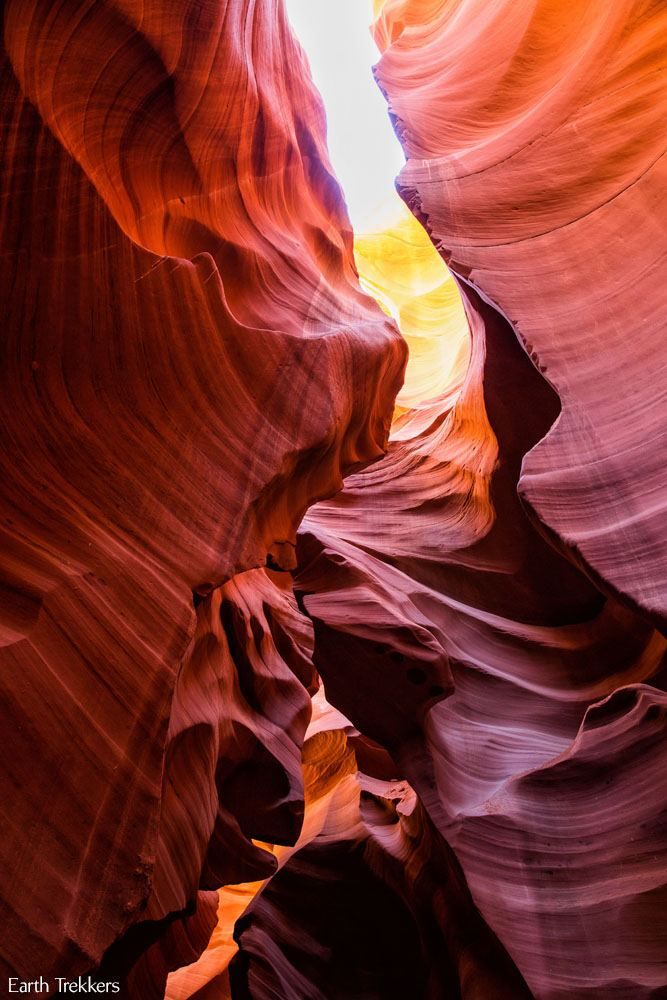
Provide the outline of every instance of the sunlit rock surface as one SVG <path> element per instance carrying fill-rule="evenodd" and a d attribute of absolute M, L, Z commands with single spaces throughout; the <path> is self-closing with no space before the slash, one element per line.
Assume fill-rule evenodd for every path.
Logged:
<path fill-rule="evenodd" d="M 664 272 L 666 191 L 664 49 L 667 15 L 664 4 L 630 0 L 575 0 L 565 5 L 543 0 L 504 0 L 490 5 L 473 0 L 388 0 L 382 7 L 374 34 L 384 53 L 375 74 L 388 99 L 408 161 L 397 182 L 404 197 L 422 219 L 453 270 L 476 287 L 505 316 L 559 397 L 562 412 L 552 430 L 524 461 L 519 491 L 543 522 L 607 589 L 636 604 L 664 625 L 667 575 L 665 465 L 664 331 L 659 320 L 667 306 Z"/>
<path fill-rule="evenodd" d="M 467 320 L 457 285 L 421 224 L 395 194 L 386 209 L 392 221 L 374 232 L 355 233 L 355 259 L 362 285 L 397 323 L 409 347 L 409 357 L 405 382 L 397 398 L 398 413 L 429 405 L 435 396 L 460 390 L 469 360 L 470 342 Z"/>
<path fill-rule="evenodd" d="M 333 700 L 360 730 L 387 748 L 461 862 L 475 900 L 537 996 L 647 996 L 664 981 L 665 842 L 664 797 L 659 791 L 665 734 L 664 639 L 631 610 L 600 594 L 579 570 L 550 547 L 522 509 L 515 492 L 522 454 L 545 432 L 539 406 L 557 413 L 550 389 L 545 401 L 539 376 L 502 318 L 477 298 L 467 300 L 473 335 L 472 363 L 461 396 L 449 411 L 435 403 L 430 427 L 423 428 L 423 410 L 399 422 L 400 433 L 385 460 L 349 479 L 341 498 L 318 505 L 306 516 L 300 540 L 298 585 L 315 626 L 315 663 Z"/>
<path fill-rule="evenodd" d="M 653 627 L 664 621 L 665 402 L 653 373 L 664 372 L 664 338 L 657 319 L 664 307 L 663 170 L 665 89 L 659 75 L 664 18 L 656 4 L 578 4 L 570 11 L 546 3 L 396 2 L 378 3 L 375 33 L 384 53 L 376 70 L 408 158 L 398 186 L 460 283 L 473 342 L 464 383 L 397 418 L 388 457 L 347 481 L 343 493 L 308 512 L 300 535 L 298 587 L 315 626 L 315 661 L 332 700 L 360 730 L 387 748 L 462 864 L 475 902 L 539 998 L 656 997 L 667 987 L 665 916 L 667 910 L 664 769 L 665 704 L 664 639 Z"/>
<path fill-rule="evenodd" d="M 384 53 L 376 71 L 408 159 L 398 187 L 408 206 L 385 229 L 353 235 L 326 150 L 324 112 L 279 1 L 7 0 L 3 25 L 1 279 L 6 310 L 0 399 L 3 427 L 0 730 L 3 734 L 0 976 L 94 975 L 119 982 L 130 1000 L 400 998 L 487 1000 L 656 1000 L 667 990 L 665 771 L 664 521 L 664 338 L 660 330 L 664 239 L 664 12 L 661 5 L 620 0 L 559 5 L 541 0 L 377 0 L 375 35 Z"/>
<path fill-rule="evenodd" d="M 219 923 L 201 960 L 170 975 L 166 997 L 173 1000 L 195 997 L 316 997 L 369 995 L 386 997 L 441 996 L 443 989 L 473 997 L 521 998 L 530 996 L 520 974 L 474 907 L 455 856 L 433 827 L 408 783 L 358 773 L 369 766 L 372 757 L 348 722 L 328 707 L 321 716 L 319 694 L 303 755 L 306 809 L 302 833 L 295 848 L 273 848 L 280 869 L 268 882 L 232 887 L 220 892 Z"/>
<path fill-rule="evenodd" d="M 5 3 L 2 85 L 2 286 L 5 305 L 2 372 L 2 703 L 2 974 L 55 976 L 89 971 L 129 925 L 181 912 L 203 890 L 271 872 L 273 861 L 249 842 L 252 836 L 289 841 L 298 836 L 302 806 L 300 747 L 309 716 L 312 628 L 289 595 L 255 566 L 292 567 L 296 527 L 308 504 L 339 489 L 344 471 L 382 455 L 406 350 L 394 326 L 360 289 L 354 269 L 350 227 L 324 148 L 324 113 L 281 8 L 272 3 L 14 2 Z"/>

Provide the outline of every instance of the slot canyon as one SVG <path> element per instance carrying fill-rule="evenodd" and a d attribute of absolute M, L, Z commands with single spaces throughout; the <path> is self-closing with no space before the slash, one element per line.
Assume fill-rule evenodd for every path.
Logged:
<path fill-rule="evenodd" d="M 337 171 L 332 112 L 292 0 L 3 0 L 0 264 L 3 308 L 0 661 L 0 995 L 104 993 L 144 1000 L 667 1000 L 667 224 L 667 6 L 660 0 L 356 0 L 365 41 L 376 53 L 369 80 L 400 160 L 394 187 L 377 193 L 384 212 L 370 213 L 374 183 L 358 132 L 359 207 Z M 302 15 L 339 24 L 350 0 L 309 0 Z M 343 24 L 337 86 L 353 80 L 343 114 L 354 119 L 355 88 Z"/>

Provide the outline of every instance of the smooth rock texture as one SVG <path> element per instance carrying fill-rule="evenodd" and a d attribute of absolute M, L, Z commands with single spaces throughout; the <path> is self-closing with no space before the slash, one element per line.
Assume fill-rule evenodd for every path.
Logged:
<path fill-rule="evenodd" d="M 300 745 L 309 716 L 309 626 L 288 595 L 255 568 L 294 566 L 295 530 L 309 502 L 338 490 L 343 472 L 382 454 L 407 352 L 397 330 L 357 285 L 349 223 L 324 145 L 324 113 L 282 9 L 269 2 L 12 2 L 3 5 L 1 280 L 5 310 L 2 369 L 2 657 L 3 811 L 1 976 L 71 975 L 90 970 L 130 924 L 179 912 L 204 889 L 247 877 L 268 864 L 248 837 L 296 838 L 300 820 Z"/>
<path fill-rule="evenodd" d="M 484 4 L 470 0 L 378 3 L 375 35 L 385 52 L 376 69 L 408 159 L 397 184 L 460 284 L 473 343 L 464 382 L 396 418 L 388 457 L 348 479 L 342 494 L 309 510 L 300 533 L 297 585 L 315 627 L 315 660 L 331 699 L 359 729 L 386 748 L 460 861 L 474 900 L 538 998 L 656 998 L 667 990 L 667 846 L 664 821 L 665 640 L 653 626 L 665 622 L 665 524 L 664 339 L 657 317 L 664 308 L 664 225 L 664 146 L 663 7 L 653 4 L 574 4 L 571 11 L 546 2 Z"/>
<path fill-rule="evenodd" d="M 361 996 L 435 998 L 451 993 L 471 997 L 523 998 L 531 996 L 524 981 L 475 908 L 453 853 L 435 832 L 407 784 L 362 778 L 350 783 L 345 812 L 339 807 L 312 842 L 301 846 L 257 896 L 235 928 L 240 950 L 229 969 L 233 996 L 320 998 Z M 305 763 L 330 771 L 339 739 L 326 732 L 305 744 Z"/>
<path fill-rule="evenodd" d="M 663 4 L 641 0 L 574 0 L 566 5 L 546 0 L 504 0 L 490 5 L 479 0 L 388 0 L 380 11 L 374 34 L 384 53 L 375 74 L 388 99 L 408 161 L 397 182 L 404 198 L 423 221 L 454 272 L 472 283 L 506 317 L 560 398 L 561 412 L 554 427 L 524 460 L 519 490 L 523 499 L 605 588 L 647 612 L 664 628 L 667 605 L 666 489 L 667 413 L 663 316 L 667 307 L 664 267 L 667 163 L 664 128 L 667 94 L 664 83 L 667 12 Z"/>
<path fill-rule="evenodd" d="M 667 908 L 665 576 L 664 297 L 664 5 L 642 0 L 375 0 L 375 36 L 384 53 L 375 71 L 408 159 L 397 185 L 406 205 L 389 228 L 353 235 L 327 152 L 325 113 L 280 0 L 5 0 L 0 78 L 0 284 L 3 293 L 0 671 L 1 792 L 0 978 L 90 974 L 120 983 L 128 1000 L 443 1000 L 659 1000 L 667 990 Z"/>
<path fill-rule="evenodd" d="M 416 411 L 414 432 L 404 416 L 387 458 L 363 473 L 350 477 L 340 498 L 317 505 L 306 517 L 300 538 L 298 586 L 315 624 L 315 662 L 330 696 L 360 730 L 385 747 L 418 794 L 437 828 L 456 852 L 477 905 L 538 997 L 649 996 L 665 983 L 663 916 L 667 902 L 662 749 L 665 732 L 665 639 L 631 611 L 603 595 L 536 530 L 515 495 L 522 454 L 543 431 L 544 419 L 534 423 L 540 406 L 553 413 L 553 396 L 501 317 L 473 293 L 468 293 L 474 358 L 460 398 L 449 412 L 436 402 L 431 426 L 422 431 L 423 411 Z M 519 384 L 526 403 L 517 406 Z"/>
<path fill-rule="evenodd" d="M 273 848 L 280 869 L 270 880 L 227 889 L 220 893 L 219 923 L 201 960 L 169 976 L 167 1000 L 235 996 L 307 998 L 366 996 L 435 998 L 461 989 L 466 997 L 530 997 L 525 983 L 474 907 L 454 855 L 433 828 L 407 782 L 358 775 L 369 759 L 358 751 L 358 740 L 349 724 L 330 708 L 310 729 L 303 753 L 306 810 L 303 829 L 295 848 Z M 231 939 L 232 922 L 239 951 Z"/>

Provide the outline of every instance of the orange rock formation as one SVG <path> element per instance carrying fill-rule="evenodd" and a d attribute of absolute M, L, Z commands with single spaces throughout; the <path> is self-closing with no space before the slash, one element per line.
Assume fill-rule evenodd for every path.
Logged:
<path fill-rule="evenodd" d="M 0 268 L 5 307 L 2 377 L 0 732 L 3 736 L 0 979 L 89 975 L 117 983 L 130 1000 L 460 997 L 470 1000 L 657 1000 L 667 988 L 665 791 L 665 549 L 664 344 L 664 65 L 665 9 L 646 0 L 497 0 L 375 0 L 375 36 L 384 52 L 376 71 L 408 160 L 397 184 L 407 206 L 387 231 L 353 235 L 326 150 L 324 111 L 281 4 L 265 0 L 6 0 L 3 25 Z"/>

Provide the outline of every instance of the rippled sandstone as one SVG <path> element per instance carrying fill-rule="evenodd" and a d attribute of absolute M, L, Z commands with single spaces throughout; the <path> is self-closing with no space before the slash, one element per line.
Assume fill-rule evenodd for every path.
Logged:
<path fill-rule="evenodd" d="M 2 372 L 2 690 L 2 974 L 56 976 L 88 971 L 131 924 L 183 912 L 203 890 L 273 869 L 251 838 L 294 840 L 302 809 L 300 748 L 309 714 L 311 627 L 286 591 L 257 567 L 293 567 L 296 526 L 310 502 L 338 490 L 346 470 L 382 455 L 406 351 L 395 328 L 358 286 L 345 207 L 326 155 L 322 106 L 281 9 L 270 3 L 17 2 L 5 3 L 2 81 L 2 283 L 5 314 Z"/>
<path fill-rule="evenodd" d="M 539 0 L 490 6 L 467 0 L 390 0 L 377 6 L 376 37 L 384 53 L 376 69 L 407 156 L 398 189 L 427 230 L 460 285 L 471 331 L 470 363 L 458 395 L 442 393 L 396 419 L 388 456 L 347 481 L 342 494 L 309 510 L 300 533 L 298 587 L 315 627 L 315 661 L 331 698 L 359 729 L 386 747 L 458 858 L 479 908 L 538 998 L 654 998 L 667 988 L 665 923 L 667 854 L 664 831 L 665 640 L 655 628 L 665 621 L 665 405 L 651 374 L 664 364 L 664 339 L 656 319 L 664 308 L 664 228 L 664 82 L 660 74 L 665 14 L 657 4 L 574 4 L 570 10 Z"/>
<path fill-rule="evenodd" d="M 664 400 L 660 394 L 664 171 L 663 9 L 633 0 L 558 5 L 544 0 L 377 0 L 375 31 L 384 53 L 376 71 L 408 158 L 398 187 L 411 211 L 383 232 L 353 235 L 326 151 L 324 111 L 279 2 L 7 0 L 3 36 L 1 278 L 6 309 L 0 401 L 4 429 L 2 511 L 2 926 L 0 975 L 95 975 L 120 981 L 132 1000 L 460 996 L 468 1000 L 656 1000 L 666 988 L 665 719 L 664 567 Z"/>

